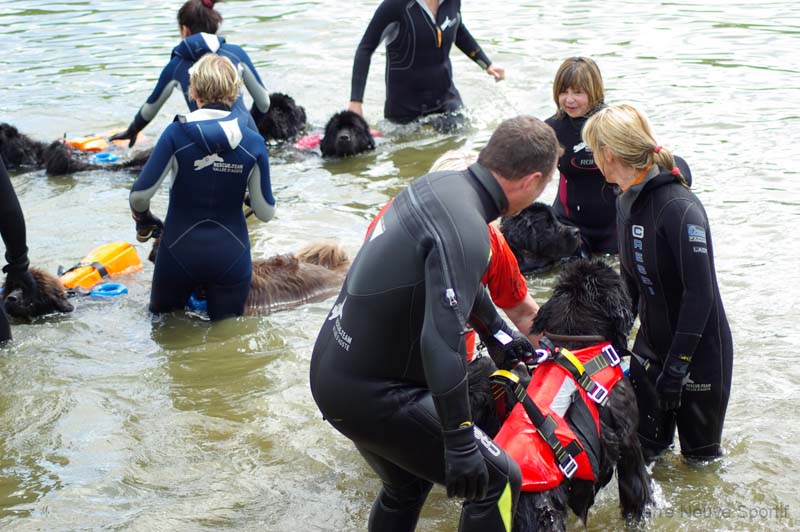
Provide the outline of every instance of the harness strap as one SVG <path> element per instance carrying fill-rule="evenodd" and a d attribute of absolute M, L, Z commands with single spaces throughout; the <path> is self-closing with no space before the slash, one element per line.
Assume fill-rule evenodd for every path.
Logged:
<path fill-rule="evenodd" d="M 95 268 L 102 278 L 106 278 L 109 277 L 109 273 L 104 265 L 98 262 L 93 262 L 89 265 Z"/>
<path fill-rule="evenodd" d="M 610 344 L 602 348 L 601 352 L 587 362 L 583 364 L 585 371 L 591 376 L 593 376 L 607 367 L 617 367 L 621 362 L 621 358 L 613 347 Z"/>
<path fill-rule="evenodd" d="M 551 415 L 545 416 L 534 402 L 528 395 L 518 376 L 508 370 L 497 370 L 491 375 L 490 379 L 493 383 L 502 385 L 510 391 L 512 396 L 516 398 L 522 405 L 536 430 L 554 453 L 559 468 L 566 478 L 570 479 L 579 469 L 575 458 L 583 449 L 575 439 L 571 440 L 568 445 L 564 446 L 555 434 L 556 429 L 558 425 L 556 421 Z"/>
<path fill-rule="evenodd" d="M 591 379 L 591 374 L 586 370 L 584 365 L 567 349 L 561 348 L 555 354 L 553 361 L 558 365 L 570 373 L 577 382 L 586 392 L 589 397 L 601 406 L 606 406 L 608 399 L 608 390 L 602 385 Z"/>

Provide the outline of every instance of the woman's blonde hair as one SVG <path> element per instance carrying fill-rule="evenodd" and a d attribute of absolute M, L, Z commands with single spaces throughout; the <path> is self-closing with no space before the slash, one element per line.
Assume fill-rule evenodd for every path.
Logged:
<path fill-rule="evenodd" d="M 238 70 L 228 58 L 212 53 L 207 53 L 190 68 L 190 95 L 194 98 L 201 100 L 205 103 L 222 103 L 230 106 L 239 98 L 242 81 Z"/>
<path fill-rule="evenodd" d="M 570 57 L 563 62 L 556 73 L 553 85 L 553 98 L 557 108 L 557 116 L 562 118 L 565 113 L 559 106 L 559 94 L 566 92 L 569 88 L 581 90 L 587 94 L 589 102 L 589 109 L 593 110 L 604 103 L 604 90 L 603 83 L 599 68 L 593 59 L 586 57 Z"/>
<path fill-rule="evenodd" d="M 457 171 L 464 170 L 472 164 L 476 162 L 478 158 L 478 154 L 474 152 L 463 150 L 449 150 L 436 159 L 430 168 L 430 172 L 444 171 L 448 170 Z"/>
<path fill-rule="evenodd" d="M 685 178 L 678 172 L 673 155 L 669 150 L 659 145 L 654 138 L 649 122 L 645 115 L 631 105 L 622 104 L 601 109 L 591 116 L 584 126 L 582 132 L 583 140 L 595 154 L 595 158 L 601 157 L 601 149 L 606 148 L 617 158 L 627 165 L 640 170 L 656 165 L 662 169 L 671 171 L 685 183 Z"/>

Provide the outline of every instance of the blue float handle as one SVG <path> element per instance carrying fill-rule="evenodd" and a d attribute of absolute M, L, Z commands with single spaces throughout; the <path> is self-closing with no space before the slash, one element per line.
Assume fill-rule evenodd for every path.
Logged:
<path fill-rule="evenodd" d="M 90 296 L 99 298 L 114 297 L 128 293 L 128 289 L 125 285 L 118 283 L 107 283 L 96 286 L 89 293 Z"/>

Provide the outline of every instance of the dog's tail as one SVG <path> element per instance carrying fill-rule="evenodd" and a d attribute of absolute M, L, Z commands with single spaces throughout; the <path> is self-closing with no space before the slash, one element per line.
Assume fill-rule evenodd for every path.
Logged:
<path fill-rule="evenodd" d="M 349 256 L 345 249 L 335 241 L 331 240 L 320 240 L 308 244 L 304 246 L 294 254 L 300 262 L 319 265 L 333 271 L 346 271 L 350 264 Z"/>

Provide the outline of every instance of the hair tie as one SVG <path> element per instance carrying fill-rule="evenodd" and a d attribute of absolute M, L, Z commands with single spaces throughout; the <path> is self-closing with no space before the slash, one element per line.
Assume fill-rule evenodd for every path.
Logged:
<path fill-rule="evenodd" d="M 676 166 L 671 170 L 671 174 L 676 177 L 680 175 L 680 169 Z"/>
<path fill-rule="evenodd" d="M 213 10 L 214 4 L 213 0 L 201 0 L 201 3 L 206 7 Z"/>
<path fill-rule="evenodd" d="M 661 151 L 662 147 L 661 145 L 657 145 L 653 150 L 654 153 L 657 154 Z"/>

